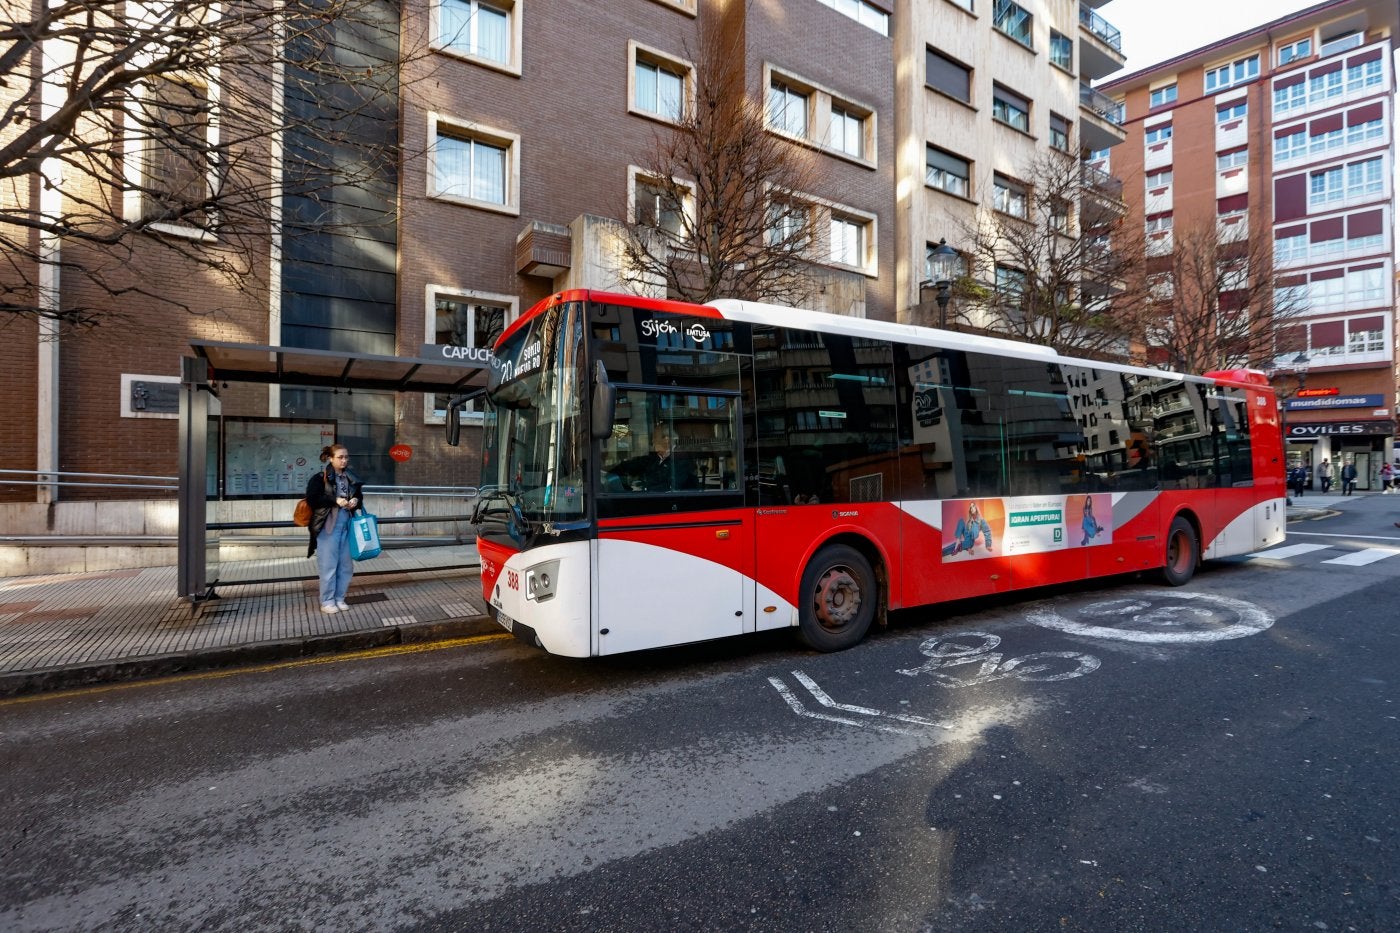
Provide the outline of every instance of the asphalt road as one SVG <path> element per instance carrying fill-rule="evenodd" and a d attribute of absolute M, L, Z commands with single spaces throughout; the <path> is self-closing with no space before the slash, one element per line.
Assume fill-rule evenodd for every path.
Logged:
<path fill-rule="evenodd" d="M 592 662 L 552 658 L 510 640 L 248 669 L 0 703 L 0 930 L 826 930 L 1203 931 L 1400 929 L 1400 701 L 1400 556 L 1364 563 L 1355 555 L 1400 550 L 1400 532 L 1372 506 L 1291 527 L 1289 544 L 1322 546 L 1287 558 L 1219 561 L 1181 590 L 1131 580 L 905 615 L 853 651 L 818 656 L 781 634 Z"/>

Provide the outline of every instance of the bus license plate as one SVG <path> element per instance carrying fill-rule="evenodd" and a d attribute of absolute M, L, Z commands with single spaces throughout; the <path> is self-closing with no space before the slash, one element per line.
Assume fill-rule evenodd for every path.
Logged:
<path fill-rule="evenodd" d="M 498 609 L 497 616 L 498 623 L 504 627 L 509 632 L 513 632 L 514 620 L 509 616 Z"/>

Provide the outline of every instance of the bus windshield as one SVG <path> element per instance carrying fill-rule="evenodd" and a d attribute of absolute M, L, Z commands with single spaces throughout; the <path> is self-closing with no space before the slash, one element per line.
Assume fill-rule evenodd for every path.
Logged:
<path fill-rule="evenodd" d="M 490 403 L 484 417 L 482 492 L 482 518 L 507 517 L 523 533 L 538 531 L 544 523 L 577 521 L 585 516 L 584 459 L 589 448 L 584 406 L 582 303 L 573 302 L 553 306 L 499 344 L 487 398 Z"/>

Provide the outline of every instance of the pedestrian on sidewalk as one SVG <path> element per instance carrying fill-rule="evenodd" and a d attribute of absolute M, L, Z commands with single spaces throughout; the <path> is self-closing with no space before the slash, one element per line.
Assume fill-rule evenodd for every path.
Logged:
<path fill-rule="evenodd" d="M 1383 494 L 1389 494 L 1393 491 L 1392 486 L 1394 477 L 1392 465 L 1387 462 L 1382 464 L 1379 471 L 1379 483 Z"/>
<path fill-rule="evenodd" d="M 1348 460 L 1344 465 L 1341 471 L 1342 488 L 1344 496 L 1350 496 L 1355 487 L 1357 472 L 1354 462 Z"/>
<path fill-rule="evenodd" d="M 1306 469 L 1300 465 L 1292 468 L 1289 472 L 1289 484 L 1292 488 L 1295 496 L 1300 497 L 1304 495 L 1307 474 Z"/>
<path fill-rule="evenodd" d="M 1318 469 L 1318 473 L 1322 489 L 1324 495 L 1329 493 L 1333 481 L 1334 469 L 1332 464 L 1327 459 L 1323 459 Z"/>
<path fill-rule="evenodd" d="M 329 614 L 349 609 L 346 597 L 353 573 L 353 563 L 349 542 L 349 531 L 353 512 L 362 502 L 362 480 L 348 468 L 349 452 L 343 444 L 336 443 L 324 448 L 319 456 L 324 468 L 308 480 L 306 498 L 314 513 L 309 529 L 310 537 L 308 556 L 317 556 L 320 586 L 319 593 L 322 612 Z"/>

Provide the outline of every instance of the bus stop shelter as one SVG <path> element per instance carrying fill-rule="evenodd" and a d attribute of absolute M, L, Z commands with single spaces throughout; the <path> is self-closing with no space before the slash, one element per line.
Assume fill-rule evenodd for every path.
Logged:
<path fill-rule="evenodd" d="M 200 340 L 191 342 L 192 356 L 183 357 L 179 401 L 178 585 L 181 596 L 195 602 L 211 597 L 217 579 L 219 537 L 210 535 L 206 481 L 209 418 L 216 406 L 219 385 L 239 382 L 348 390 L 384 390 L 400 392 L 462 395 L 484 388 L 490 371 L 491 355 L 488 349 L 425 344 L 416 358 Z"/>

